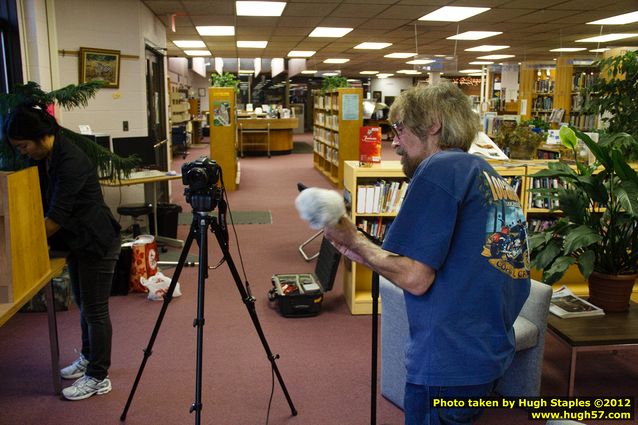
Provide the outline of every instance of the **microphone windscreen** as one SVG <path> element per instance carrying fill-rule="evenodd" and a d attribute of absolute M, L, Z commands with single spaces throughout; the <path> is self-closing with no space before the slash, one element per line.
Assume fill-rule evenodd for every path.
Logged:
<path fill-rule="evenodd" d="M 321 229 L 327 226 L 334 226 L 346 212 L 345 205 L 342 196 L 336 191 L 319 188 L 305 188 L 297 197 L 295 201 L 295 205 L 301 218 L 309 223 L 310 227 L 317 230 Z"/>

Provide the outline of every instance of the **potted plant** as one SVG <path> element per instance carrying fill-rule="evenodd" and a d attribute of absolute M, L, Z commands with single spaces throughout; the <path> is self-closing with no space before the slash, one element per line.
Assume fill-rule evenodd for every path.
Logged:
<path fill-rule="evenodd" d="M 239 85 L 240 81 L 235 75 L 227 72 L 221 73 L 223 74 L 213 73 L 211 74 L 210 81 L 211 87 L 233 87 L 237 92 L 239 89 Z"/>
<path fill-rule="evenodd" d="M 578 138 L 588 147 L 595 159 L 594 163 L 587 165 L 579 161 L 575 151 L 575 166 L 571 167 L 564 161 L 548 163 L 548 168 L 537 173 L 533 177 L 557 178 L 561 184 L 556 188 L 544 188 L 530 189 L 531 192 L 557 200 L 562 215 L 557 222 L 542 232 L 530 237 L 531 265 L 543 272 L 543 279 L 548 285 L 558 281 L 570 266 L 576 264 L 584 277 L 588 279 L 590 301 L 609 312 L 627 310 L 635 279 L 638 275 L 638 176 L 627 161 L 627 156 L 623 153 L 625 149 L 638 149 L 638 142 L 628 133 L 611 133 L 603 134 L 598 144 L 585 134 L 565 126 L 560 129 L 560 143 L 576 151 Z"/>
<path fill-rule="evenodd" d="M 4 120 L 7 113 L 14 107 L 22 103 L 31 103 L 44 106 L 56 104 L 67 109 L 86 106 L 89 100 L 94 97 L 98 90 L 104 85 L 104 81 L 97 80 L 77 85 L 69 85 L 60 89 L 48 92 L 44 92 L 36 82 L 29 82 L 23 85 L 17 85 L 12 93 L 0 94 L 0 121 Z M 137 156 L 122 158 L 90 139 L 65 127 L 61 127 L 61 132 L 81 148 L 98 168 L 98 174 L 103 179 L 116 180 L 123 176 L 128 176 L 133 168 L 141 162 Z M 0 170 L 7 171 L 16 171 L 29 165 L 27 159 L 8 146 L 4 139 L 4 135 L 0 135 Z"/>
<path fill-rule="evenodd" d="M 346 77 L 340 76 L 327 76 L 329 77 L 324 77 L 322 85 L 322 92 L 324 93 L 329 92 L 337 88 L 348 87 L 349 85 Z"/>
<path fill-rule="evenodd" d="M 512 159 L 531 159 L 535 158 L 537 149 L 540 144 L 544 142 L 545 137 L 542 133 L 534 131 L 528 124 L 520 123 L 515 126 L 502 126 L 494 138 L 494 142 Z"/>

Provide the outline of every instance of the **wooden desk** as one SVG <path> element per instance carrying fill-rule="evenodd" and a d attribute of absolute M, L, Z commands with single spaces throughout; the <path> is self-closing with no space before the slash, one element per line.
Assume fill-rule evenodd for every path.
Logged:
<path fill-rule="evenodd" d="M 550 314 L 548 318 L 548 330 L 562 343 L 569 348 L 571 353 L 570 362 L 568 392 L 569 397 L 573 397 L 576 367 L 576 360 L 578 352 L 595 351 L 612 351 L 638 348 L 638 304 L 631 302 L 629 311 L 621 313 L 607 313 L 603 316 L 562 319 L 554 315 Z"/>
<path fill-rule="evenodd" d="M 49 331 L 49 338 L 51 354 L 51 362 L 53 386 L 56 394 L 61 393 L 61 382 L 59 360 L 59 349 L 57 329 L 57 324 L 52 284 L 51 279 L 61 274 L 66 262 L 65 258 L 55 258 L 50 260 L 50 272 L 35 284 L 26 292 L 16 299 L 11 303 L 4 303 L 0 304 L 0 326 L 4 325 L 9 319 L 41 289 L 46 288 L 45 293 L 46 297 Z"/>
<path fill-rule="evenodd" d="M 128 186 L 133 185 L 142 184 L 151 186 L 152 198 L 152 204 L 154 219 L 155 239 L 159 242 L 163 242 L 172 246 L 183 247 L 183 241 L 158 235 L 157 196 L 156 184 L 161 182 L 179 179 L 181 179 L 181 174 L 175 175 L 167 175 L 162 173 L 161 174 L 143 177 L 138 177 L 116 180 L 118 181 L 101 181 L 102 186 L 115 187 Z"/>
<path fill-rule="evenodd" d="M 293 144 L 293 129 L 297 128 L 298 122 L 298 118 L 284 118 L 280 119 L 274 118 L 251 118 L 245 119 L 241 118 L 237 120 L 239 128 L 245 130 L 261 130 L 265 132 L 270 124 L 270 151 L 274 154 L 288 154 L 292 152 Z M 265 146 L 262 142 L 266 136 L 263 134 L 253 134 L 247 133 L 243 135 L 245 147 L 243 151 L 250 152 L 266 152 L 266 149 L 256 149 L 250 145 L 259 146 Z"/>

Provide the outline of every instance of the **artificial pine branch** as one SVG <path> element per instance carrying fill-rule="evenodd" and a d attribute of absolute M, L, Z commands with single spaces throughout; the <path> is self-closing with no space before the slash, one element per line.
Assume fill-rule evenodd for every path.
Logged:
<path fill-rule="evenodd" d="M 23 85 L 17 85 L 12 93 L 0 94 L 0 121 L 12 109 L 21 104 L 36 104 L 43 107 L 55 103 L 67 109 L 86 107 L 89 101 L 106 82 L 98 80 L 76 85 L 70 85 L 47 93 L 42 90 L 38 83 L 31 81 Z M 61 126 L 61 133 L 79 146 L 96 166 L 101 179 L 114 181 L 129 175 L 132 169 L 140 163 L 140 159 L 136 156 L 123 158 L 111 152 L 91 139 Z M 29 163 L 10 147 L 4 139 L 4 135 L 0 135 L 0 170 L 15 171 L 26 167 Z"/>

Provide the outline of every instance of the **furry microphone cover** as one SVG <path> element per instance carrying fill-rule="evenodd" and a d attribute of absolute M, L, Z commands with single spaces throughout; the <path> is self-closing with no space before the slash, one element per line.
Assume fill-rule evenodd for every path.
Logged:
<path fill-rule="evenodd" d="M 336 225 L 339 220 L 346 212 L 345 205 L 342 197 L 338 192 L 331 190 L 319 188 L 306 188 L 297 197 L 295 201 L 295 205 L 301 218 L 309 223 L 310 227 L 317 230 L 322 229 L 327 226 L 331 226 Z"/>

